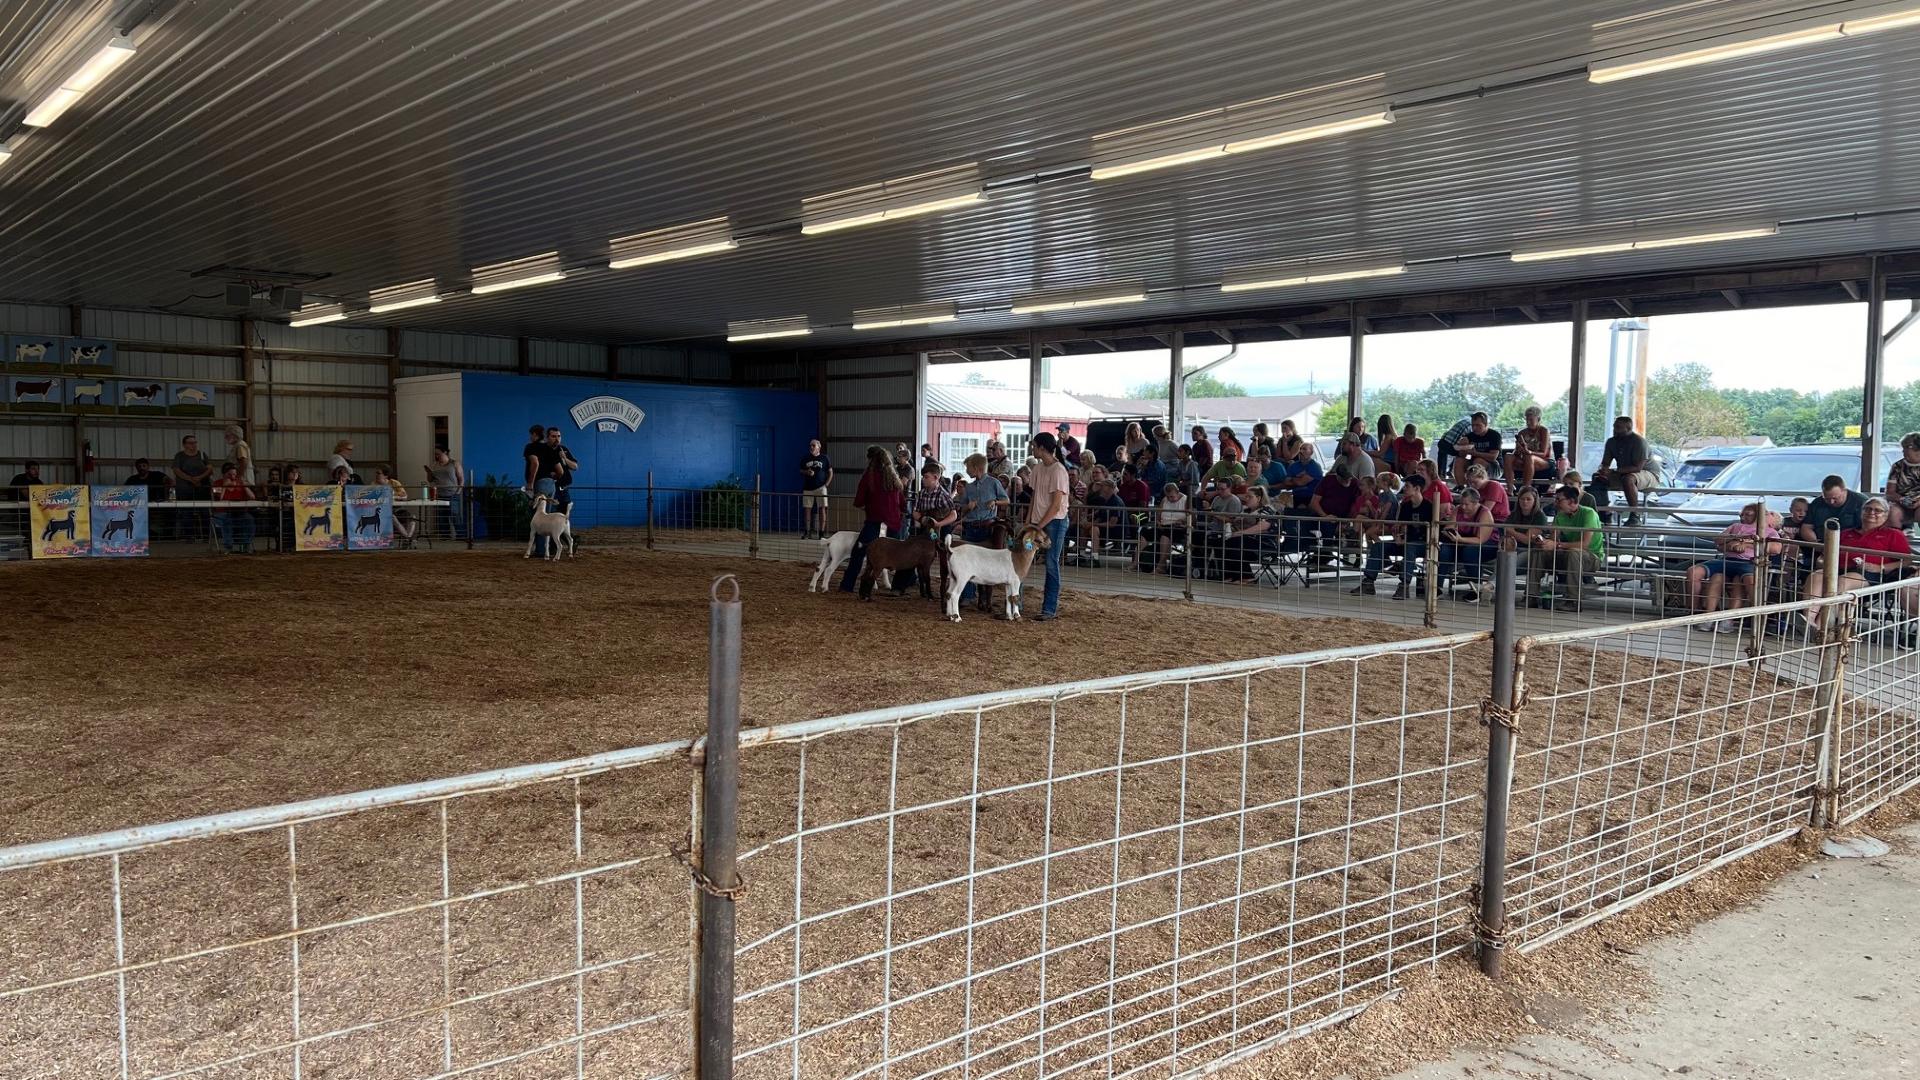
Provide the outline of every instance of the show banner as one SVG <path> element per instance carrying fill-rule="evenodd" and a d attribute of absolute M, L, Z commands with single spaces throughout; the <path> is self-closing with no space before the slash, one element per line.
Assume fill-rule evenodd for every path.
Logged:
<path fill-rule="evenodd" d="M 339 551 L 344 549 L 345 530 L 342 509 L 341 488 L 333 485 L 294 485 L 293 490 L 293 509 L 296 551 Z"/>
<path fill-rule="evenodd" d="M 95 557 L 141 557 L 149 555 L 149 493 L 145 485 L 91 487 L 91 555 Z"/>
<path fill-rule="evenodd" d="M 83 485 L 34 485 L 29 488 L 31 543 L 31 556 L 36 559 L 86 557 L 92 540 L 88 488 Z"/>
<path fill-rule="evenodd" d="M 392 488 L 385 485 L 349 485 L 344 487 L 348 527 L 347 534 L 347 548 L 353 551 L 390 549 L 393 545 L 392 530 L 393 523 Z"/>

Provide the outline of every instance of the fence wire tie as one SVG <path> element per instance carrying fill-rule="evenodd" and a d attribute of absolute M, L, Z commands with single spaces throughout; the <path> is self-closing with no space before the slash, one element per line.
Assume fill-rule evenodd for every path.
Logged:
<path fill-rule="evenodd" d="M 671 845 L 668 853 L 688 871 L 695 887 L 705 894 L 716 898 L 738 903 L 748 892 L 748 882 L 736 871 L 733 884 L 730 888 L 716 885 L 691 859 L 691 841 Z"/>
<path fill-rule="evenodd" d="M 1474 881 L 1467 889 L 1465 900 L 1469 914 L 1468 927 L 1480 948 L 1496 951 L 1504 950 L 1507 938 L 1504 927 L 1494 927 L 1485 922 L 1481 915 L 1481 899 L 1482 893 L 1480 883 Z"/>
<path fill-rule="evenodd" d="M 1516 738 L 1521 730 L 1517 711 L 1494 701 L 1491 697 L 1482 699 L 1480 706 L 1480 724 L 1487 727 L 1498 726 L 1506 729 Z"/>

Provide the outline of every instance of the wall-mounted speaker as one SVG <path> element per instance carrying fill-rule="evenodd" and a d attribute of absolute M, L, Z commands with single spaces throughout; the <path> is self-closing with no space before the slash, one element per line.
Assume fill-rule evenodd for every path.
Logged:
<path fill-rule="evenodd" d="M 250 286 L 244 283 L 228 283 L 224 285 L 225 304 L 232 307 L 245 307 L 250 305 L 252 297 L 252 290 Z"/>

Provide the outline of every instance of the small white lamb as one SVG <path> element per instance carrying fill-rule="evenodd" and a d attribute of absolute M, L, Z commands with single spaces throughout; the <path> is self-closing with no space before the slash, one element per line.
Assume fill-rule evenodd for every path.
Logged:
<path fill-rule="evenodd" d="M 563 537 L 566 543 L 568 556 L 574 555 L 574 542 L 570 526 L 570 506 L 558 513 L 549 512 L 545 508 L 550 501 L 548 496 L 541 494 L 534 498 L 529 541 L 524 558 L 532 558 L 536 539 L 545 535 L 549 541 L 546 561 L 553 561 L 560 556 L 560 544 Z"/>
<path fill-rule="evenodd" d="M 945 540 L 949 555 L 946 606 L 947 617 L 953 622 L 962 621 L 959 613 L 960 597 L 970 582 L 978 589 L 990 590 L 995 585 L 1005 586 L 1004 610 L 1007 621 L 1018 621 L 1021 617 L 1019 597 L 1023 578 L 1031 568 L 1037 554 L 1050 546 L 1047 534 L 1041 529 L 1030 524 L 1022 526 L 1012 539 L 1009 550 L 970 544 L 955 546 L 951 534 Z"/>
<path fill-rule="evenodd" d="M 809 581 L 808 592 L 829 592 L 833 574 L 848 560 L 859 536 L 858 531 L 838 531 L 822 541 L 822 552 L 816 570 Z M 878 532 L 881 537 L 887 536 L 886 528 L 883 524 Z M 890 587 L 890 581 L 882 581 L 883 587 Z"/>

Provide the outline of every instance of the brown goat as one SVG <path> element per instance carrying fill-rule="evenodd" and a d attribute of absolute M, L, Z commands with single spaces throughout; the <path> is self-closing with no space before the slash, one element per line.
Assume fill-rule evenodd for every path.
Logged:
<path fill-rule="evenodd" d="M 877 538 L 868 544 L 858 592 L 862 600 L 870 600 L 876 573 L 883 570 L 892 571 L 897 582 L 901 571 L 911 567 L 917 571 L 922 599 L 932 599 L 931 584 L 932 568 L 938 562 L 943 568 L 941 600 L 945 599 L 944 547 L 919 532 L 905 539 Z"/>

